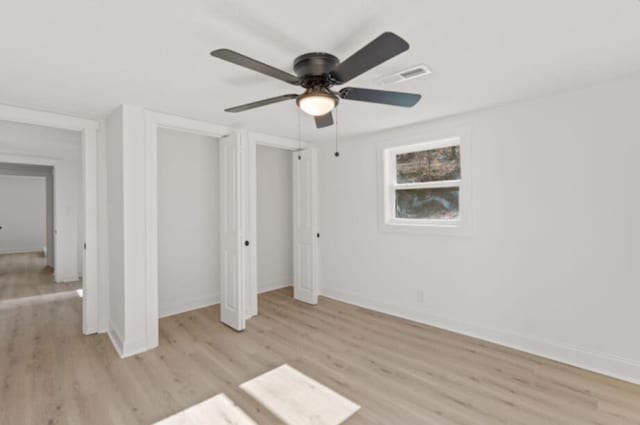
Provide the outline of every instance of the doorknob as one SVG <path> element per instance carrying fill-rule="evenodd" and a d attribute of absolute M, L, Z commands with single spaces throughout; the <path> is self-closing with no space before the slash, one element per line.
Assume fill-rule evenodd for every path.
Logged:
<path fill-rule="evenodd" d="M 248 240 L 247 239 L 244 243 L 245 246 L 249 246 L 250 244 Z"/>

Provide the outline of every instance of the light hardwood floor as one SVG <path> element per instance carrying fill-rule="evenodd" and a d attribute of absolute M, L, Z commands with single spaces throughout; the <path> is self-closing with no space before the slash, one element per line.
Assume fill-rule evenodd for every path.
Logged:
<path fill-rule="evenodd" d="M 41 284 L 34 284 L 36 294 L 15 287 L 43 277 L 37 266 L 30 272 L 24 269 L 15 274 L 3 272 L 0 282 L 0 348 L 0 424 L 149 424 L 223 392 L 259 424 L 279 424 L 278 420 L 239 388 L 240 384 L 285 363 L 329 387 L 363 407 L 345 424 L 436 424 L 440 425 L 517 424 L 619 425 L 640 424 L 640 387 L 489 343 L 323 298 L 315 308 L 293 300 L 288 288 L 261 295 L 259 301 L 260 316 L 249 321 L 247 330 L 239 334 L 218 323 L 218 306 L 169 317 L 160 321 L 160 348 L 123 360 L 118 358 L 106 335 L 81 336 L 81 300 L 70 291 L 68 297 L 53 298 L 47 302 L 7 303 L 5 293 L 46 296 Z M 0 258 L 0 269 L 6 259 Z"/>
<path fill-rule="evenodd" d="M 52 269 L 46 265 L 46 260 L 43 253 L 27 253 L 23 254 L 0 254 L 0 300 L 18 300 L 34 296 L 45 295 L 79 289 L 82 287 L 80 282 L 74 282 L 52 285 L 53 280 Z"/>

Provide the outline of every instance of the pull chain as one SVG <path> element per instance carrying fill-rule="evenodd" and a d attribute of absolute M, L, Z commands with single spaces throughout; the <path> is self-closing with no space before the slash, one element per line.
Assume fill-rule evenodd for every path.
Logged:
<path fill-rule="evenodd" d="M 300 109 L 298 108 L 296 108 L 298 113 L 297 115 L 298 127 L 298 160 L 301 160 L 301 156 L 300 152 L 301 150 L 301 126 Z"/>
<path fill-rule="evenodd" d="M 339 109 L 336 105 L 335 112 L 335 151 L 334 155 L 335 157 L 339 157 L 340 155 L 338 142 L 339 144 L 338 129 L 338 111 Z"/>

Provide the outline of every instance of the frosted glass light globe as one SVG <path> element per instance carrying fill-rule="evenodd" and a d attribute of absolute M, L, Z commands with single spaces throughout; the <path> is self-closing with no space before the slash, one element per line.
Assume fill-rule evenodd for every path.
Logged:
<path fill-rule="evenodd" d="M 322 116 L 332 111 L 336 105 L 336 100 L 332 95 L 321 92 L 308 92 L 298 97 L 297 102 L 298 106 L 306 113 L 313 116 Z"/>

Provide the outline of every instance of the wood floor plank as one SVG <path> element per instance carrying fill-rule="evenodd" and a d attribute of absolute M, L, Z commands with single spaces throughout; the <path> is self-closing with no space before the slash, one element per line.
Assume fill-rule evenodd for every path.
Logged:
<path fill-rule="evenodd" d="M 528 410 L 541 423 L 555 423 L 554 420 L 561 420 L 565 423 L 599 423 L 592 413 L 598 404 L 595 398 L 583 402 L 580 408 L 572 408 L 576 401 L 566 397 L 556 398 L 548 397 L 546 392 L 536 391 L 526 391 L 527 382 L 521 378 L 508 387 L 496 392 L 499 387 L 491 388 L 487 383 L 487 379 L 492 377 L 467 359 L 451 358 L 451 352 L 440 352 L 434 356 L 429 353 L 430 347 L 419 347 L 419 342 L 414 340 L 400 341 L 395 338 L 397 332 L 386 334 L 378 325 L 370 334 L 375 336 L 369 339 L 366 346 L 355 341 L 362 338 L 344 338 L 338 335 L 348 335 L 348 331 L 343 325 L 349 318 L 342 318 L 336 322 L 326 321 L 327 315 L 321 312 L 308 310 L 304 305 L 298 305 L 306 313 L 303 320 L 311 320 L 335 331 L 339 343 L 352 346 L 358 352 L 367 352 L 370 356 L 361 358 L 360 362 L 366 364 L 371 363 L 398 374 L 407 368 L 397 369 L 396 364 L 406 366 L 413 363 L 413 369 L 408 368 L 411 373 L 417 376 L 423 375 L 426 380 L 424 385 L 429 386 L 429 380 L 438 380 L 438 388 L 449 387 L 448 395 L 454 392 L 461 392 L 471 396 L 482 405 L 498 403 L 504 404 L 490 407 L 490 412 L 503 409 L 507 405 L 520 410 L 519 418 L 524 416 Z M 553 418 L 553 414 L 560 410 L 547 408 L 562 405 L 562 418 Z M 407 384 L 413 380 L 412 376 L 396 377 Z M 287 315 L 287 309 L 277 309 L 275 316 Z M 287 327 L 291 317 L 284 317 L 281 325 Z M 413 360 L 421 358 L 430 360 L 425 363 L 417 363 Z M 538 417 L 548 411 L 552 413 L 550 418 Z M 324 341 L 316 341 L 317 346 L 325 346 Z M 404 350 L 396 350 L 397 346 L 402 346 Z M 507 378 L 502 380 L 502 385 L 508 382 Z M 380 361 L 389 358 L 393 360 L 385 362 Z M 456 379 L 456 375 L 465 380 Z M 494 418 L 495 423 L 500 422 Z M 609 419 L 618 423 L 615 419 Z"/>
<path fill-rule="evenodd" d="M 242 383 L 286 363 L 362 407 L 345 425 L 431 424 L 436 425 L 640 425 L 640 387 L 509 348 L 321 297 L 316 307 L 293 300 L 290 288 L 262 294 L 259 299 L 260 315 L 250 320 L 246 331 L 238 333 L 220 323 L 218 305 L 161 319 L 159 348 L 123 360 L 118 357 L 106 335 L 82 336 L 81 331 L 82 302 L 76 292 L 81 283 L 53 284 L 43 257 L 37 254 L 0 255 L 0 424 L 151 424 L 219 394 L 224 394 L 260 425 L 279 425 L 281 421 L 238 387 Z"/>

